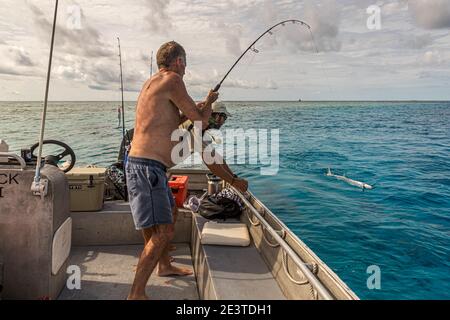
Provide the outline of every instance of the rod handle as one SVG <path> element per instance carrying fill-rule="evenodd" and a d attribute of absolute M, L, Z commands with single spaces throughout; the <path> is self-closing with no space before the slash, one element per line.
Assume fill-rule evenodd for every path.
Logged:
<path fill-rule="evenodd" d="M 219 84 L 217 84 L 215 88 L 214 87 L 213 92 L 218 92 L 221 86 L 220 82 Z"/>

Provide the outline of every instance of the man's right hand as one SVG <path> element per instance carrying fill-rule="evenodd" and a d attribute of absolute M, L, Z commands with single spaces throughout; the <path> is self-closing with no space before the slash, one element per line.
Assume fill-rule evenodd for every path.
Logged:
<path fill-rule="evenodd" d="M 215 92 L 211 90 L 210 91 L 205 101 L 205 104 L 210 105 L 211 105 L 218 99 L 219 95 L 219 93 L 217 92 Z"/>
<path fill-rule="evenodd" d="M 248 181 L 244 179 L 237 178 L 235 179 L 234 180 L 232 186 L 234 187 L 243 193 L 247 191 L 248 189 Z"/>

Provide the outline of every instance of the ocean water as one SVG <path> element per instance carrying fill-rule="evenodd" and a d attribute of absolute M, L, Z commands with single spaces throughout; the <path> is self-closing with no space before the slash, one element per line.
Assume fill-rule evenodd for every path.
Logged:
<path fill-rule="evenodd" d="M 228 102 L 227 106 L 232 114 L 224 128 L 280 129 L 280 168 L 276 176 L 261 176 L 258 165 L 232 165 L 235 171 L 249 180 L 251 190 L 301 239 L 363 299 L 450 299 L 450 102 L 428 102 L 424 103 L 392 102 Z M 116 102 L 56 102 L 49 105 L 45 139 L 63 140 L 76 151 L 78 165 L 93 164 L 107 166 L 116 160 L 122 132 L 118 126 Z M 6 140 L 14 153 L 37 142 L 39 135 L 41 103 L 0 102 L 0 139 Z M 376 189 L 365 191 L 325 175 L 328 166 L 336 173 L 374 185 Z M 370 290 L 367 286 L 367 268 L 373 265 L 379 266 L 381 273 L 381 289 Z M 131 129 L 134 121 L 134 102 L 126 103 L 126 125 Z"/>

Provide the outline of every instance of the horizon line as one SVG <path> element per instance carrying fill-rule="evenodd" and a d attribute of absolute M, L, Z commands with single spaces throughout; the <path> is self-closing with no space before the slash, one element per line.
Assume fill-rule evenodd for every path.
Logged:
<path fill-rule="evenodd" d="M 450 100 L 430 100 L 426 99 L 420 100 L 421 99 L 403 100 L 398 100 L 300 100 L 302 101 L 296 100 L 219 100 L 225 102 L 295 102 L 299 103 L 306 102 L 450 102 Z M 109 100 L 53 100 L 48 102 L 50 103 L 59 102 L 102 102 L 121 103 L 121 101 Z M 0 103 L 7 102 L 44 102 L 41 100 L 0 100 Z M 136 100 L 126 100 L 123 102 L 130 103 L 136 103 Z"/>

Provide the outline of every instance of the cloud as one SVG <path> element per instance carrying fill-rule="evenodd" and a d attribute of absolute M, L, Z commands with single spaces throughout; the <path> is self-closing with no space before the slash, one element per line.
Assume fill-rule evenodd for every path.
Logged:
<path fill-rule="evenodd" d="M 431 71 L 421 71 L 417 73 L 417 78 L 423 80 L 436 80 L 440 81 L 444 85 L 448 86 L 449 82 L 450 82 L 450 78 L 447 71 L 435 70 Z"/>
<path fill-rule="evenodd" d="M 281 21 L 291 18 L 298 18 L 311 24 L 314 41 L 308 28 L 299 24 L 288 23 L 283 26 L 276 27 L 271 34 L 266 35 L 254 47 L 261 52 L 269 52 L 274 50 L 285 59 L 291 55 L 306 51 L 312 52 L 319 51 L 339 51 L 341 47 L 341 41 L 339 37 L 340 15 L 334 0 L 321 0 L 317 3 L 311 0 L 305 7 L 300 1 L 285 1 L 281 2 L 266 0 L 264 1 L 234 2 L 230 6 L 233 11 L 233 17 L 226 21 L 220 20 L 210 23 L 210 30 L 217 30 L 224 40 L 226 53 L 230 54 L 235 57 L 239 56 L 248 45 L 267 28 Z M 251 51 L 240 64 L 246 65 L 245 59 L 253 59 Z"/>
<path fill-rule="evenodd" d="M 433 43 L 433 39 L 432 39 L 430 34 L 426 34 L 422 35 L 416 35 L 418 36 L 413 35 L 410 37 L 406 37 L 400 40 L 401 47 L 405 47 L 413 49 L 423 49 L 423 48 L 428 46 Z"/>
<path fill-rule="evenodd" d="M 81 17 L 80 28 L 69 28 L 65 25 L 58 25 L 55 40 L 55 46 L 54 67 L 53 71 L 59 79 L 84 83 L 92 90 L 109 91 L 116 91 L 120 90 L 120 83 L 117 52 L 117 47 L 104 41 L 102 36 L 98 30 L 89 24 L 81 7 L 77 6 Z M 124 91 L 133 92 L 139 92 L 142 84 L 146 78 L 144 72 L 139 70 L 136 65 L 143 64 L 145 57 L 141 51 L 131 53 L 126 66 L 124 66 Z M 37 28 L 39 36 L 47 41 L 52 27 L 51 23 L 38 6 L 29 3 L 33 18 L 33 22 Z M 154 1 L 146 1 L 149 3 Z"/>
<path fill-rule="evenodd" d="M 442 59 L 441 54 L 437 51 L 428 51 L 424 54 L 423 59 L 423 63 L 425 63 L 427 65 L 439 65 L 442 63 Z"/>
<path fill-rule="evenodd" d="M 279 88 L 278 84 L 273 80 L 271 79 L 269 79 L 266 84 L 266 89 L 268 89 L 275 90 Z"/>
<path fill-rule="evenodd" d="M 146 53 L 148 52 L 139 51 L 138 55 L 136 57 L 137 60 L 139 60 L 145 64 L 149 64 L 152 58 L 151 55 L 151 52 Z M 156 63 L 155 60 L 152 61 L 154 62 L 153 65 L 155 66 Z M 154 59 L 154 56 L 153 58 Z M 149 66 L 150 68 L 150 65 Z"/>
<path fill-rule="evenodd" d="M 409 0 L 408 4 L 412 14 L 417 24 L 422 27 L 426 29 L 433 29 L 450 28 L 450 0 Z"/>
<path fill-rule="evenodd" d="M 272 45 L 280 44 L 293 53 L 301 51 L 335 51 L 340 51 L 342 43 L 339 38 L 340 14 L 335 0 L 325 0 L 316 2 L 307 2 L 302 10 L 303 14 L 302 20 L 311 26 L 311 33 L 306 26 L 296 25 L 289 23 L 284 26 L 280 26 L 274 29 L 273 36 L 265 38 L 265 45 Z M 283 20 L 271 3 L 266 1 L 264 7 L 260 9 L 260 16 L 265 20 L 269 20 L 273 23 Z"/>
<path fill-rule="evenodd" d="M 93 90 L 100 91 L 112 91 L 114 90 L 110 88 L 110 87 L 106 85 L 90 84 L 89 83 L 88 88 L 89 88 Z"/>
<path fill-rule="evenodd" d="M 9 53 L 13 56 L 14 61 L 15 61 L 17 66 L 26 66 L 31 67 L 36 65 L 36 63 L 32 61 L 32 60 L 29 55 L 30 54 L 23 49 L 25 48 L 19 47 L 12 47 L 9 49 Z"/>
<path fill-rule="evenodd" d="M 186 70 L 186 74 L 184 78 L 185 83 L 188 87 L 193 86 L 191 87 L 197 86 L 207 88 L 212 86 L 218 82 L 220 81 L 219 76 L 216 70 L 213 70 L 213 72 L 208 74 L 199 73 L 191 69 L 190 70 Z"/>
<path fill-rule="evenodd" d="M 256 81 L 237 79 L 236 79 L 231 78 L 226 80 L 226 82 L 224 82 L 223 87 L 229 88 L 250 89 L 267 89 L 274 90 L 278 89 L 278 85 L 272 80 L 269 80 L 265 83 L 260 83 Z"/>
<path fill-rule="evenodd" d="M 262 21 L 267 24 L 272 24 L 279 19 L 278 9 L 274 6 L 274 2 L 269 0 L 265 0 L 262 5 L 258 5 L 256 9 L 257 9 L 257 13 L 258 17 L 260 17 Z"/>
<path fill-rule="evenodd" d="M 206 75 L 197 73 L 193 71 L 189 71 L 186 73 L 185 80 L 187 87 L 198 87 L 207 93 L 207 90 L 219 82 L 220 80 L 219 75 L 215 69 L 211 74 Z M 256 81 L 247 80 L 230 77 L 223 83 L 222 87 L 227 88 L 252 89 L 268 89 L 273 90 L 278 89 L 278 85 L 275 81 L 270 79 L 263 83 Z"/>
<path fill-rule="evenodd" d="M 316 42 L 317 48 L 320 51 L 339 51 L 341 48 L 341 42 L 338 38 L 339 33 L 340 17 L 336 2 L 330 0 L 318 4 L 308 3 L 305 8 L 305 15 L 304 19 L 310 24 L 312 32 Z M 312 45 L 306 42 L 306 49 L 310 49 Z"/>
<path fill-rule="evenodd" d="M 144 0 L 147 10 L 148 8 L 148 13 L 145 19 L 145 21 L 150 31 L 154 33 L 159 33 L 167 36 L 169 30 L 174 27 L 170 17 L 168 13 L 168 9 L 170 5 L 170 0 Z"/>
<path fill-rule="evenodd" d="M 85 59 L 81 57 L 67 55 L 56 60 L 54 69 L 54 73 L 57 78 L 71 82 L 77 82 L 85 84 L 92 90 L 107 91 L 120 91 L 120 73 L 118 61 L 113 61 L 102 59 L 98 60 L 92 59 Z M 139 92 L 142 85 L 148 77 L 148 70 L 141 70 L 139 62 L 136 64 L 133 58 L 124 60 L 124 80 L 124 91 L 131 92 Z"/>
<path fill-rule="evenodd" d="M 18 71 L 15 67 L 11 66 L 0 65 L 0 74 L 9 75 L 13 75 L 15 76 L 22 75 L 22 73 Z"/>
<path fill-rule="evenodd" d="M 0 75 L 16 76 L 35 77 L 40 77 L 44 74 L 36 70 L 27 68 L 22 68 L 18 67 L 14 64 L 7 64 L 3 62 L 2 64 L 0 61 Z"/>
<path fill-rule="evenodd" d="M 11 76 L 40 76 L 43 74 L 36 63 L 31 59 L 28 52 L 21 47 L 5 47 L 0 50 L 0 55 L 2 56 L 2 60 L 0 62 L 0 74 Z"/>
<path fill-rule="evenodd" d="M 87 81 L 89 88 L 96 90 L 103 90 L 116 91 L 120 90 L 120 77 L 118 69 L 112 69 L 108 67 L 103 64 L 96 64 L 91 66 L 83 72 L 86 72 Z M 144 71 L 132 70 L 128 68 L 124 74 L 124 91 L 129 92 L 140 92 L 142 85 L 146 79 L 146 75 Z"/>
<path fill-rule="evenodd" d="M 314 54 L 315 49 L 308 30 L 298 25 L 289 24 L 284 27 L 280 26 L 272 36 L 267 36 L 255 46 L 261 54 L 248 53 L 224 83 L 224 87 L 231 87 L 222 92 L 226 99 L 240 99 L 294 97 L 299 93 L 292 88 L 302 88 L 301 95 L 308 98 L 368 98 L 369 86 L 374 83 L 382 90 L 370 89 L 370 97 L 378 96 L 384 98 L 386 92 L 401 85 L 408 89 L 411 96 L 449 98 L 447 91 L 435 72 L 441 70 L 443 75 L 449 70 L 449 38 L 447 29 L 438 29 L 446 24 L 447 10 L 434 8 L 445 3 L 439 0 L 427 1 L 433 5 L 419 7 L 426 1 L 411 0 L 408 9 L 408 0 L 281 0 L 221 0 L 214 2 L 203 0 L 189 0 L 171 1 L 169 5 L 158 0 L 108 1 L 73 0 L 61 3 L 58 19 L 52 79 L 59 90 L 52 93 L 55 98 L 75 100 L 105 100 L 118 98 L 120 86 L 116 35 L 121 34 L 125 90 L 133 93 L 127 94 L 125 99 L 135 99 L 144 81 L 149 77 L 150 52 L 157 49 L 165 40 L 179 39 L 189 52 L 188 69 L 199 73 L 191 78 L 185 75 L 189 92 L 198 91 L 198 97 L 204 97 L 209 89 L 219 81 L 240 53 L 268 27 L 284 19 L 297 18 L 310 23 L 321 56 Z M 2 4 L 3 16 L 0 25 L 0 85 L 7 84 L 0 92 L 6 97 L 12 97 L 10 91 L 22 91 L 20 98 L 41 99 L 41 85 L 45 79 L 54 2 L 5 0 Z M 366 7 L 371 4 L 382 6 L 382 30 L 375 32 L 366 29 Z M 67 26 L 68 9 L 75 1 L 81 5 L 80 16 L 81 30 Z M 427 85 L 436 87 L 435 92 L 417 89 L 417 73 L 428 71 Z M 326 86 L 332 87 L 338 94 L 327 91 Z M 215 67 L 220 71 L 218 75 L 212 71 Z"/>
<path fill-rule="evenodd" d="M 395 0 L 397 1 L 385 3 L 382 7 L 382 12 L 383 16 L 396 15 L 403 11 L 408 10 L 407 1 L 408 0 Z"/>
<path fill-rule="evenodd" d="M 78 82 L 82 82 L 87 80 L 87 75 L 84 73 L 79 69 L 73 66 L 68 66 L 60 65 L 55 72 L 57 76 L 58 76 L 62 79 L 69 80 L 77 81 Z"/>
<path fill-rule="evenodd" d="M 243 32 L 243 27 L 239 24 L 232 24 L 221 22 L 214 23 L 214 27 L 220 30 L 220 34 L 225 40 L 225 48 L 228 53 L 237 56 L 241 55 L 243 50 L 241 48 L 241 40 Z"/>
<path fill-rule="evenodd" d="M 110 46 L 102 40 L 99 32 L 88 23 L 82 8 L 78 6 L 81 21 L 80 22 L 80 28 L 69 28 L 65 25 L 58 24 L 55 39 L 55 45 L 58 49 L 59 52 L 82 56 L 88 58 L 113 57 L 114 52 Z M 48 39 L 52 29 L 52 22 L 48 21 L 49 17 L 43 13 L 41 9 L 28 1 L 29 8 L 32 10 L 33 22 L 42 40 L 48 41 Z"/>

